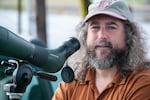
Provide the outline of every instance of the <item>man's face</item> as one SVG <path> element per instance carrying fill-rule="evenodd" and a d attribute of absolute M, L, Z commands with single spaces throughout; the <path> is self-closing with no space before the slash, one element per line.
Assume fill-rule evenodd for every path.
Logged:
<path fill-rule="evenodd" d="M 109 16 L 99 15 L 101 16 L 96 16 L 89 20 L 88 23 L 87 41 L 87 45 L 88 53 L 92 53 L 91 54 L 90 56 L 92 57 L 91 60 L 93 60 L 94 63 L 101 63 L 96 65 L 98 67 L 107 68 L 111 67 L 114 62 L 113 60 L 117 57 L 114 57 L 119 55 L 117 53 L 121 54 L 120 53 L 120 51 L 124 50 L 125 46 L 125 32 L 123 22 L 120 20 Z"/>

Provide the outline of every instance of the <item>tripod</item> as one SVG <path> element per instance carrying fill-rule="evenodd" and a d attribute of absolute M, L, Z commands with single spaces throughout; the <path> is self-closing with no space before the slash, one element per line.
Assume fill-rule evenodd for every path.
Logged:
<path fill-rule="evenodd" d="M 13 81 L 12 79 L 12 83 L 5 84 L 3 88 L 6 93 L 6 95 L 8 95 L 10 100 L 20 100 L 23 95 L 23 94 L 25 91 L 27 86 L 31 81 L 34 73 L 33 72 L 32 67 L 28 64 L 21 60 L 10 60 L 6 61 L 2 61 L 1 64 L 8 67 L 5 71 L 5 74 L 8 75 L 12 75 Z"/>
<path fill-rule="evenodd" d="M 3 88 L 6 93 L 6 95 L 8 95 L 10 100 L 21 100 L 22 97 L 27 87 L 30 83 L 32 79 L 33 75 L 37 76 L 43 79 L 54 81 L 58 80 L 57 79 L 57 77 L 49 74 L 49 73 L 44 72 L 40 71 L 37 72 L 33 71 L 32 66 L 26 62 L 22 60 L 10 60 L 6 61 L 3 61 L 0 63 L 8 68 L 5 70 L 5 74 L 8 75 L 12 75 L 12 83 L 5 84 Z"/>

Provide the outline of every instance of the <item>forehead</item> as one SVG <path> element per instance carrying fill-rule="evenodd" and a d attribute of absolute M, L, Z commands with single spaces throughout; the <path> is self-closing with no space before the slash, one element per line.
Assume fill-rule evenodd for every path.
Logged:
<path fill-rule="evenodd" d="M 118 23 L 116 22 L 123 23 L 123 20 L 117 18 L 107 15 L 97 15 L 95 16 L 94 16 L 88 20 L 88 22 L 99 21 L 99 20 L 104 21 L 110 21 L 114 22 Z"/>

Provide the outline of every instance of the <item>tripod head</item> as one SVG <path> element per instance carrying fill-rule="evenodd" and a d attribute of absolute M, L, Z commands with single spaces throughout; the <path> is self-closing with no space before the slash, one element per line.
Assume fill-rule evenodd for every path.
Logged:
<path fill-rule="evenodd" d="M 10 59 L 12 60 L 3 60 L 1 61 L 1 65 L 5 66 L 8 68 L 5 70 L 5 74 L 8 75 L 12 75 L 12 83 L 5 84 L 3 88 L 6 93 L 6 95 L 8 95 L 10 100 L 20 100 L 26 90 L 27 87 L 30 83 L 32 79 L 33 75 L 37 76 L 43 79 L 54 81 L 58 80 L 57 79 L 57 77 L 52 75 L 49 73 L 48 73 L 41 71 L 35 72 L 32 68 L 32 66 L 28 63 L 22 60 Z"/>
<path fill-rule="evenodd" d="M 5 71 L 5 74 L 8 75 L 12 75 L 12 83 L 6 84 L 5 84 L 3 88 L 4 88 L 4 90 L 11 100 L 20 100 L 20 99 L 25 91 L 27 86 L 31 81 L 34 73 L 33 72 L 31 65 L 27 64 L 21 60 L 9 60 L 7 61 L 2 61 L 1 64 L 8 67 Z"/>

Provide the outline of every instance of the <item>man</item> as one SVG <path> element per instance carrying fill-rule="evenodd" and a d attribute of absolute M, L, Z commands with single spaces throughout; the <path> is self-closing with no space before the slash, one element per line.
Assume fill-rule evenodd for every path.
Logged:
<path fill-rule="evenodd" d="M 74 68 L 75 76 L 76 76 L 74 81 L 70 83 L 61 82 L 53 97 L 53 100 L 150 100 L 150 92 L 149 94 L 150 86 L 150 73 L 149 64 L 146 60 L 145 54 L 145 50 L 143 45 L 143 41 L 141 37 L 142 33 L 137 26 L 133 21 L 132 13 L 130 11 L 127 5 L 121 0 L 103 0 L 92 3 L 89 7 L 87 15 L 78 28 L 79 35 L 82 47 L 81 54 L 79 50 L 80 55 L 85 54 L 82 59 Z"/>

